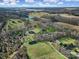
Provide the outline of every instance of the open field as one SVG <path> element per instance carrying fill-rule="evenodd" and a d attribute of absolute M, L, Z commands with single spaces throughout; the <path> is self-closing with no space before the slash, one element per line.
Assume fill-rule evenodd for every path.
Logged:
<path fill-rule="evenodd" d="M 63 44 L 68 44 L 66 45 L 75 44 L 76 40 L 75 39 L 64 37 L 66 38 L 61 38 L 59 41 Z"/>
<path fill-rule="evenodd" d="M 7 20 L 6 27 L 7 30 L 12 30 L 17 28 L 18 29 L 22 28 L 23 26 L 24 28 L 24 22 L 22 20 L 18 19 L 14 20 L 16 19 L 12 19 L 8 21 Z"/>
<path fill-rule="evenodd" d="M 61 55 L 63 54 L 59 54 L 54 48 L 55 47 L 51 48 L 52 47 L 43 42 L 39 42 L 39 43 L 31 45 L 28 45 L 27 47 L 27 51 L 29 52 L 27 52 L 31 59 L 65 59 L 67 58 Z"/>

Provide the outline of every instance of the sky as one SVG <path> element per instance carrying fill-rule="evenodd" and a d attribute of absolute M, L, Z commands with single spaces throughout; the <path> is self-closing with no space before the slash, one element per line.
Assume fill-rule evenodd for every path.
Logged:
<path fill-rule="evenodd" d="M 0 0 L 0 7 L 79 7 L 79 0 Z"/>

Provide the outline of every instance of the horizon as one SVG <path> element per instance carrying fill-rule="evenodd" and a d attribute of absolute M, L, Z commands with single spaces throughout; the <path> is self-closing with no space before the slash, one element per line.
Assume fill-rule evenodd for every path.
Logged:
<path fill-rule="evenodd" d="M 37 8 L 44 7 L 79 7 L 79 0 L 74 0 L 76 1 L 72 0 L 63 0 L 65 1 L 61 0 L 0 0 L 0 7 L 39 7 Z"/>

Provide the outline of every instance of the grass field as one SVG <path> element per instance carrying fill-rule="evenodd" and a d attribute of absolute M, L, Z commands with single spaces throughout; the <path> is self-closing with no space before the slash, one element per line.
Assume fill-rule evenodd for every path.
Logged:
<path fill-rule="evenodd" d="M 27 52 L 30 58 L 31 59 L 66 59 L 66 57 L 61 54 L 54 49 L 54 48 L 55 47 L 51 48 L 52 47 L 44 42 L 39 42 L 39 43 L 31 45 L 29 43 L 27 46 L 27 51 L 29 52 Z"/>
<path fill-rule="evenodd" d="M 42 30 L 40 28 L 36 28 L 31 31 L 34 31 L 36 33 L 38 33 Z"/>
<path fill-rule="evenodd" d="M 24 22 L 22 20 L 18 19 L 10 19 L 12 20 L 8 20 L 6 26 L 7 29 L 9 30 L 18 29 L 24 26 Z"/>
<path fill-rule="evenodd" d="M 61 38 L 59 41 L 63 44 L 69 44 L 67 45 L 74 44 L 75 44 L 75 39 L 64 37 L 66 38 Z"/>
<path fill-rule="evenodd" d="M 50 15 L 49 14 L 44 12 L 40 12 L 36 13 L 38 12 L 32 12 L 34 13 L 29 13 L 29 16 L 35 17 L 39 17 L 37 16 L 41 17 L 46 15 Z"/>
<path fill-rule="evenodd" d="M 49 26 L 45 29 L 48 29 L 45 31 L 50 32 L 55 32 L 57 30 L 53 27 Z"/>

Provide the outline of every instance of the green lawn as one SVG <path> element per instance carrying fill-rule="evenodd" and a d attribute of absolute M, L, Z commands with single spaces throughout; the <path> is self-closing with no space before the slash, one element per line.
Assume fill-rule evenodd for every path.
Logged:
<path fill-rule="evenodd" d="M 75 48 L 73 48 L 73 50 L 71 52 L 72 55 L 76 56 L 77 54 L 78 52 L 79 54 L 79 48 L 77 47 Z"/>
<path fill-rule="evenodd" d="M 40 28 L 36 28 L 31 31 L 34 31 L 36 33 L 38 33 L 42 30 Z"/>
<path fill-rule="evenodd" d="M 46 29 L 47 32 L 55 32 L 56 30 L 54 27 L 48 26 Z"/>
<path fill-rule="evenodd" d="M 46 33 L 55 32 L 57 30 L 53 27 L 49 26 L 44 29 L 40 29 L 42 30 L 38 33 L 42 34 Z"/>
<path fill-rule="evenodd" d="M 75 44 L 75 39 L 64 37 L 65 38 L 61 38 L 59 41 L 63 44 L 68 44 L 66 45 Z"/>
<path fill-rule="evenodd" d="M 67 58 L 62 55 L 58 53 L 60 52 L 57 52 L 54 48 L 50 48 L 52 47 L 43 42 L 39 42 L 39 43 L 31 45 L 29 43 L 27 46 L 27 52 L 30 58 L 31 59 L 65 59 Z"/>
<path fill-rule="evenodd" d="M 71 55 L 76 56 L 78 54 L 74 51 L 71 51 Z"/>
<path fill-rule="evenodd" d="M 11 19 L 7 21 L 6 28 L 8 30 L 18 29 L 24 26 L 24 22 L 22 20 L 18 19 Z"/>
<path fill-rule="evenodd" d="M 38 24 L 36 26 L 32 31 L 36 33 L 41 33 L 42 34 L 46 33 L 55 32 L 56 30 L 54 27 L 48 26 L 43 30 L 42 29 Z"/>

